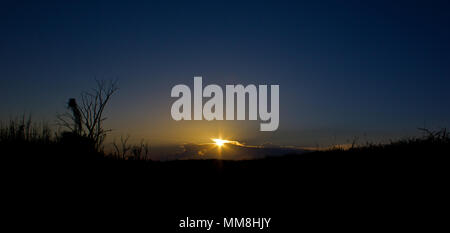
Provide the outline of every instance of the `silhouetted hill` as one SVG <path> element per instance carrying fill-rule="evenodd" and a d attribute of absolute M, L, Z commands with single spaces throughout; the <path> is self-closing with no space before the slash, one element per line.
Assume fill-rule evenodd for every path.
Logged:
<path fill-rule="evenodd" d="M 84 139 L 71 137 L 54 140 L 47 139 L 3 138 L 0 143 L 5 195 L 2 199 L 10 205 L 6 210 L 9 221 L 26 221 L 38 228 L 59 229 L 60 225 L 77 227 L 80 231 L 87 228 L 97 230 L 121 229 L 131 231 L 139 226 L 149 230 L 159 228 L 174 232 L 179 230 L 177 220 L 187 217 L 273 217 L 272 232 L 290 228 L 325 230 L 336 229 L 352 231 L 370 228 L 376 230 L 413 228 L 430 230 L 432 223 L 441 217 L 434 208 L 441 205 L 448 173 L 447 169 L 450 146 L 448 135 L 445 131 L 431 134 L 423 138 L 404 140 L 385 145 L 370 145 L 343 150 L 339 149 L 240 161 L 214 160 L 183 160 L 162 162 L 139 160 L 120 160 L 95 151 Z"/>

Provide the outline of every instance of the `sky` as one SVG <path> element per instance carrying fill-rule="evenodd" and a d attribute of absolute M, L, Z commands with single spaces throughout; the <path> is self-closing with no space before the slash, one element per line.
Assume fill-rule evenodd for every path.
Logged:
<path fill-rule="evenodd" d="M 418 127 L 437 128 L 450 127 L 450 17 L 449 1 L 186 1 L 2 1 L 0 12 L 0 119 L 4 121 L 24 113 L 31 115 L 36 119 L 54 123 L 56 114 L 64 111 L 68 99 L 94 87 L 95 79 L 118 80 L 119 91 L 114 95 L 106 112 L 108 118 L 106 126 L 114 130 L 109 140 L 128 134 L 134 140 L 144 139 L 154 145 L 174 145 L 184 143 L 208 143 L 210 138 L 221 137 L 255 145 L 269 144 L 305 147 L 325 146 L 348 143 L 356 138 L 362 141 L 384 141 L 395 138 L 416 135 Z M 217 84 L 223 87 L 228 84 L 280 85 L 280 126 L 275 132 L 259 132 L 259 121 L 173 121 L 170 114 L 171 105 L 176 99 L 170 97 L 171 88 L 178 84 L 185 84 L 193 88 L 193 76 L 202 76 L 204 85 Z"/>

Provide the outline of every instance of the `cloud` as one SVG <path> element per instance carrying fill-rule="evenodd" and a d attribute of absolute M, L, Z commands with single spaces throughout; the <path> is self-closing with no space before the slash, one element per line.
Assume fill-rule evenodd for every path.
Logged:
<path fill-rule="evenodd" d="M 233 142 L 224 144 L 222 147 L 220 147 L 213 143 L 202 144 L 198 144 L 188 143 L 183 145 L 183 152 L 179 153 L 174 156 L 178 159 L 216 159 L 237 160 L 256 159 L 263 158 L 269 156 L 278 156 L 293 153 L 302 153 L 306 151 L 298 148 L 290 147 L 285 147 L 270 145 L 254 146 L 248 145 L 244 145 L 238 142 Z"/>

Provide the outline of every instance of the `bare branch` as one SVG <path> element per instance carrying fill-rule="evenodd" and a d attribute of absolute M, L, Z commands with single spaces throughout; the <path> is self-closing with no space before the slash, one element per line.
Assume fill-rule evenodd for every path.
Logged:
<path fill-rule="evenodd" d="M 77 134 L 84 136 L 90 139 L 94 142 L 96 149 L 100 148 L 108 132 L 112 131 L 108 129 L 104 129 L 102 124 L 107 118 L 102 115 L 112 95 L 118 90 L 116 81 L 105 82 L 105 81 L 96 80 L 97 86 L 90 92 L 82 92 L 80 98 L 81 99 L 80 106 L 77 105 L 71 109 L 77 109 L 77 111 L 73 111 L 72 115 L 67 113 L 58 117 L 59 124 L 75 133 L 76 127 L 72 126 L 77 122 L 78 118 L 81 118 L 81 128 Z M 78 117 L 74 116 L 78 114 Z"/>

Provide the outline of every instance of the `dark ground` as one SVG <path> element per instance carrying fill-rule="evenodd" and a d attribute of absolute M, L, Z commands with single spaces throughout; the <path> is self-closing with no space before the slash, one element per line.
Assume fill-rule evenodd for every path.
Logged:
<path fill-rule="evenodd" d="M 425 138 L 397 142 L 386 146 L 371 146 L 343 151 L 339 150 L 278 157 L 247 161 L 197 160 L 162 162 L 117 160 L 105 158 L 100 154 L 81 147 L 70 147 L 58 145 L 26 144 L 2 145 L 2 196 L 3 227 L 10 225 L 16 230 L 40 230 L 65 232 L 69 230 L 86 231 L 160 232 L 165 231 L 173 232 L 184 231 L 178 227 L 179 220 L 187 217 L 214 219 L 219 222 L 221 217 L 272 217 L 270 228 L 262 230 L 248 229 L 229 229 L 213 228 L 213 231 L 236 232 L 263 231 L 279 232 L 340 231 L 365 231 L 369 230 L 386 231 L 434 231 L 445 219 L 448 179 L 448 160 L 450 145 L 448 138 Z"/>

